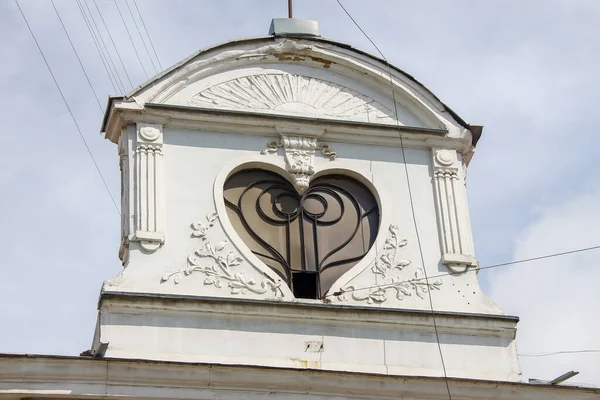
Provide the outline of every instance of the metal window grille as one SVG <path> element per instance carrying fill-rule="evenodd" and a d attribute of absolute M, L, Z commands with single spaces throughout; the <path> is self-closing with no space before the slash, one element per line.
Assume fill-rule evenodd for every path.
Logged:
<path fill-rule="evenodd" d="M 287 179 L 270 171 L 252 169 L 238 172 L 227 179 L 224 189 L 224 199 L 230 219 L 237 232 L 253 253 L 284 279 L 298 298 L 321 298 L 336 280 L 364 257 L 375 241 L 379 225 L 379 210 L 376 199 L 368 188 L 353 178 L 341 175 L 330 175 L 315 179 L 301 196 Z"/>

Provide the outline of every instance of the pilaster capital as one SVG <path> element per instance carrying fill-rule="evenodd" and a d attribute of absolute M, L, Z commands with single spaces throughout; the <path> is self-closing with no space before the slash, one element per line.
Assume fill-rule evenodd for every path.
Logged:
<path fill-rule="evenodd" d="M 146 144 L 163 145 L 163 124 L 137 123 L 136 128 L 137 135 L 136 136 L 136 140 L 138 144 Z"/>
<path fill-rule="evenodd" d="M 458 159 L 457 151 L 452 149 L 448 149 L 432 148 L 433 160 L 433 165 L 435 170 L 458 170 L 460 166 L 460 163 Z"/>

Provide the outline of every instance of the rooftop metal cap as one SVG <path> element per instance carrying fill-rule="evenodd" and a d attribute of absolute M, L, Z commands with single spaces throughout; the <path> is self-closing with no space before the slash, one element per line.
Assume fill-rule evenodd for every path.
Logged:
<path fill-rule="evenodd" d="M 273 18 L 269 30 L 269 35 L 278 36 L 320 36 L 318 24 L 316 21 L 292 18 Z"/>

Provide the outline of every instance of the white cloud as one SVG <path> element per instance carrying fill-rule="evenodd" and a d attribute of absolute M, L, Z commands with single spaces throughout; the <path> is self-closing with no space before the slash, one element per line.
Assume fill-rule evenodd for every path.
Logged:
<path fill-rule="evenodd" d="M 600 273 L 598 262 L 600 250 L 591 251 L 516 265 L 490 272 L 491 296 L 506 312 L 521 317 L 517 336 L 519 353 L 538 353 L 586 349 L 600 349 L 600 321 L 597 317 L 600 306 L 600 292 L 598 288 Z M 539 210 L 539 217 L 516 237 L 514 245 L 514 259 L 521 259 L 580 248 L 600 245 L 600 186 L 593 190 L 579 194 L 563 204 Z M 551 379 L 571 370 L 581 371 L 574 381 L 600 385 L 600 353 L 584 353 L 540 357 L 521 357 L 520 361 L 525 376 L 543 379 Z"/>

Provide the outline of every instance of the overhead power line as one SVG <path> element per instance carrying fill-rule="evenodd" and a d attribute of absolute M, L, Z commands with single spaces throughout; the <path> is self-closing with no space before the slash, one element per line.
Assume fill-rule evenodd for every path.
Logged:
<path fill-rule="evenodd" d="M 155 48 L 152 40 L 149 34 L 145 23 L 141 13 L 138 7 L 137 2 L 136 0 L 132 0 L 142 23 L 142 25 L 147 36 L 152 49 L 157 60 L 160 70 L 162 70 L 163 69 L 159 58 Z"/>
<path fill-rule="evenodd" d="M 566 354 L 570 354 L 593 353 L 600 353 L 600 349 L 584 349 L 580 350 L 571 350 L 551 352 L 541 353 L 526 353 L 520 354 L 519 352 L 518 356 L 523 357 L 542 357 L 558 355 Z"/>
<path fill-rule="evenodd" d="M 103 108 L 94 89 L 90 79 L 85 69 L 76 49 L 64 24 L 61 17 L 59 12 L 55 5 L 54 1 L 50 0 L 56 14 L 68 40 L 82 70 L 88 83 L 88 84 L 92 91 L 97 103 L 101 113 L 103 113 Z"/>
<path fill-rule="evenodd" d="M 81 0 L 86 9 L 89 14 L 89 17 L 97 34 L 97 38 L 101 44 L 101 48 L 106 55 L 105 56 L 110 67 L 116 82 L 119 84 L 121 92 L 124 94 L 126 91 L 125 87 L 116 67 L 115 63 L 111 54 L 104 40 L 104 38 L 97 24 L 93 14 L 86 0 Z"/>
<path fill-rule="evenodd" d="M 94 45 L 101 60 L 110 82 L 112 86 L 115 93 L 119 93 L 120 92 L 116 85 L 111 72 L 109 69 L 103 53 L 100 48 L 94 33 L 91 28 L 91 26 L 80 2 L 80 0 L 76 0 L 77 5 L 80 11 L 81 15 L 92 38 Z"/>
<path fill-rule="evenodd" d="M 147 46 L 137 22 L 128 1 L 124 0 L 125 3 L 136 28 L 136 29 L 144 47 L 155 72 L 153 73 L 157 73 L 160 72 L 155 64 L 152 56 Z"/>
<path fill-rule="evenodd" d="M 112 35 L 105 21 L 96 1 L 97 0 L 92 0 L 97 11 L 101 19 L 101 21 L 109 37 L 114 48 L 118 58 L 132 89 L 133 89 L 133 84 L 128 73 L 124 63 L 119 52 Z"/>
<path fill-rule="evenodd" d="M 378 47 L 341 3 L 339 0 L 337 2 L 346 14 L 363 34 L 368 39 L 378 52 L 387 65 L 389 78 L 390 88 L 394 105 L 395 118 L 399 136 L 402 158 L 407 184 L 407 188 L 410 204 L 413 222 L 416 235 L 421 262 L 423 266 L 424 278 L 429 289 L 429 280 L 425 265 L 421 241 L 417 222 L 411 185 L 402 134 L 400 126 L 398 108 L 393 83 L 392 72 L 390 63 Z M 443 371 L 447 392 L 449 400 L 453 399 L 450 390 L 447 371 L 438 330 L 431 292 L 428 288 L 427 292 L 430 308 L 437 346 Z"/>
<path fill-rule="evenodd" d="M 17 0 L 14 0 L 24 21 L 32 37 L 43 60 L 51 76 L 62 99 L 73 121 L 81 139 L 97 171 L 108 194 L 119 216 L 120 212 L 116 202 L 97 163 L 83 134 L 73 114 L 53 72 L 44 54 L 34 33 L 31 28 L 27 19 Z"/>
<path fill-rule="evenodd" d="M 454 276 L 465 273 L 491 269 L 529 262 L 546 259 L 567 255 L 590 251 L 600 249 L 600 245 L 594 246 L 550 254 L 524 259 L 490 265 L 478 268 L 472 268 L 460 273 L 446 273 L 429 276 L 429 279 L 440 278 L 450 276 Z M 392 285 L 396 285 L 409 282 L 413 282 L 422 280 L 426 278 L 414 278 L 412 279 L 393 283 L 388 285 L 384 284 L 357 288 L 351 290 L 345 291 L 347 293 L 378 288 L 384 288 Z M 325 295 L 325 297 L 341 295 L 341 291 Z"/>
<path fill-rule="evenodd" d="M 125 28 L 135 53 L 146 79 L 150 78 L 149 77 L 139 55 L 133 39 L 129 30 L 129 28 L 118 5 L 117 0 L 113 0 L 116 8 Z"/>

